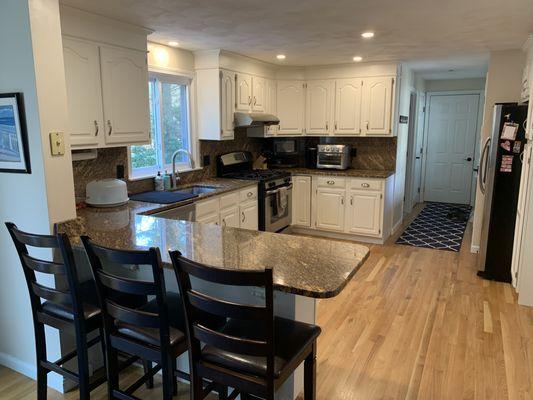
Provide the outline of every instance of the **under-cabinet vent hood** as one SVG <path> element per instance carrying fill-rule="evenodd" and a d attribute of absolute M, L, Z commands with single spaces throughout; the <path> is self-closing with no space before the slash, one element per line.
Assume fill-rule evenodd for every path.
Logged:
<path fill-rule="evenodd" d="M 235 126 L 237 128 L 242 128 L 259 127 L 273 125 L 278 125 L 280 121 L 277 117 L 271 114 L 259 113 L 234 112 Z"/>

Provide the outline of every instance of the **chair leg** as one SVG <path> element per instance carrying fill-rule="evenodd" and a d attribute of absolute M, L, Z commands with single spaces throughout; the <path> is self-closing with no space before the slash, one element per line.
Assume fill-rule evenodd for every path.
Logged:
<path fill-rule="evenodd" d="M 164 356 L 162 362 L 162 375 L 163 385 L 162 383 L 163 389 L 163 400 L 171 400 L 173 396 L 173 392 L 175 377 L 174 370 L 172 366 L 172 361 L 169 356 Z"/>
<path fill-rule="evenodd" d="M 118 354 L 116 349 L 112 348 L 106 348 L 107 369 L 108 391 L 108 399 L 111 400 L 115 398 L 113 395 L 113 391 L 119 388 L 118 358 Z"/>
<path fill-rule="evenodd" d="M 86 337 L 82 337 L 80 341 L 77 342 L 78 347 L 77 352 L 78 367 L 79 385 L 79 396 L 80 400 L 90 400 L 89 376 L 88 353 Z"/>
<path fill-rule="evenodd" d="M 202 378 L 197 375 L 199 374 L 193 373 L 191 370 L 190 375 L 190 399 L 193 400 L 203 400 L 203 389 Z"/>
<path fill-rule="evenodd" d="M 218 395 L 218 399 L 221 400 L 227 400 L 228 396 L 228 388 L 225 386 L 220 385 L 217 389 Z"/>
<path fill-rule="evenodd" d="M 304 400 L 316 400 L 316 340 L 313 344 L 312 350 L 305 360 L 304 363 Z"/>
<path fill-rule="evenodd" d="M 146 374 L 150 371 L 152 367 L 152 361 L 142 360 L 144 374 Z M 152 375 L 147 381 L 145 385 L 147 389 L 152 389 L 154 386 L 154 380 Z"/>
<path fill-rule="evenodd" d="M 48 370 L 41 365 L 41 361 L 46 361 L 46 350 L 45 333 L 43 325 L 37 323 L 35 329 L 36 349 L 37 371 L 37 400 L 47 400 L 47 380 Z"/>
<path fill-rule="evenodd" d="M 178 379 L 177 372 L 177 360 L 173 360 L 172 363 L 172 370 L 173 380 L 172 378 L 173 386 L 173 396 L 177 396 L 178 392 L 178 384 L 177 377 Z"/>

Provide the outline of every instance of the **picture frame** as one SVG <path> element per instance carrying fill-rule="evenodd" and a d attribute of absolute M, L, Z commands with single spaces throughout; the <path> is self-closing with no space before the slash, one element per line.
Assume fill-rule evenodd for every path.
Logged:
<path fill-rule="evenodd" d="M 0 93 L 0 172 L 9 173 L 31 173 L 31 168 L 28 141 L 28 136 L 23 97 L 23 93 Z"/>

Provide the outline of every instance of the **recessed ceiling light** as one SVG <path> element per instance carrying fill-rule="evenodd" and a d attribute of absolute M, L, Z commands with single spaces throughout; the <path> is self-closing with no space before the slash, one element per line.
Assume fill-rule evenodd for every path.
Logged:
<path fill-rule="evenodd" d="M 283 60 L 287 57 L 283 54 L 279 54 L 275 57 L 279 60 Z"/>
<path fill-rule="evenodd" d="M 364 38 L 370 38 L 374 37 L 374 32 L 365 32 L 360 35 Z"/>
<path fill-rule="evenodd" d="M 353 59 L 353 61 L 358 62 L 362 61 L 363 58 L 360 56 L 354 56 Z"/>
<path fill-rule="evenodd" d="M 179 43 L 176 41 L 169 41 L 168 44 L 170 46 L 175 47 L 179 46 Z"/>

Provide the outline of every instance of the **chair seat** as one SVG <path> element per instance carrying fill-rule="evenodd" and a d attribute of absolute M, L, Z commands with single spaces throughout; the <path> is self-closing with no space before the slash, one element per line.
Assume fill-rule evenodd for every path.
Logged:
<path fill-rule="evenodd" d="M 70 321 L 74 321 L 74 317 L 73 310 L 71 305 L 61 304 L 52 303 L 47 301 L 42 304 L 42 311 L 55 317 L 56 317 Z M 83 304 L 84 312 L 84 318 L 86 321 L 93 320 L 100 317 L 101 313 L 100 309 L 90 304 L 85 303 Z"/>
<path fill-rule="evenodd" d="M 320 334 L 322 330 L 318 326 L 292 320 L 276 317 L 274 321 L 274 341 L 275 345 L 274 372 L 275 379 L 281 376 L 285 367 L 300 356 L 307 346 L 313 342 Z M 206 361 L 229 369 L 256 376 L 265 376 L 267 369 L 266 357 L 261 357 L 232 353 L 207 345 L 202 349 L 202 359 Z M 261 324 L 254 321 L 230 320 L 218 331 L 225 334 L 248 339 L 263 340 L 265 330 Z"/>

